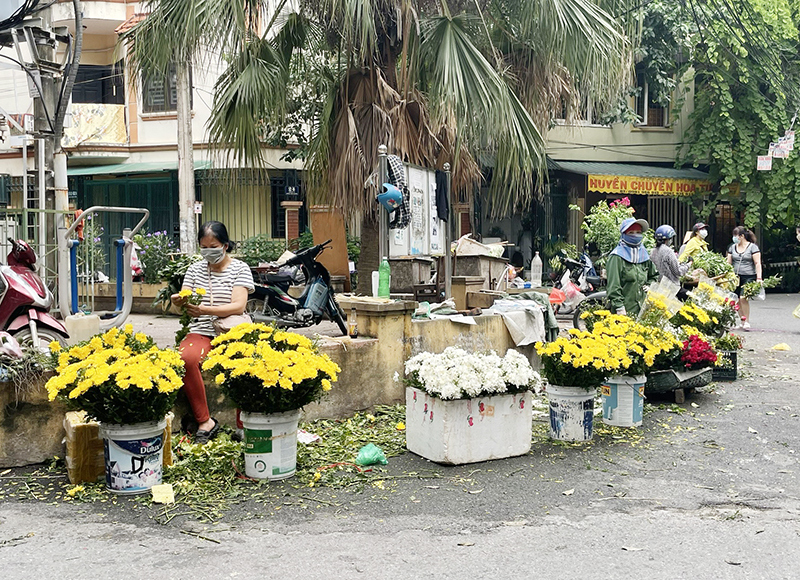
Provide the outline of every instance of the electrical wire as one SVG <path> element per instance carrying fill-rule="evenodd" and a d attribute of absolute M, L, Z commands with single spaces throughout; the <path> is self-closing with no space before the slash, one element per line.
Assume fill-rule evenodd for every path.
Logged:
<path fill-rule="evenodd" d="M 18 65 L 31 79 L 40 95 L 43 95 L 42 87 L 39 81 L 32 73 L 32 72 L 21 63 L 15 59 L 6 55 L 0 54 L 1 57 L 11 61 Z M 53 121 L 45 104 L 44 99 L 40 99 L 44 114 L 50 128 L 51 132 L 55 133 Z"/>

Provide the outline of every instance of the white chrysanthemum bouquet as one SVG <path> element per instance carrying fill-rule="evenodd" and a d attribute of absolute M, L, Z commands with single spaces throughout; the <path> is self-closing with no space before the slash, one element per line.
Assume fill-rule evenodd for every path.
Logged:
<path fill-rule="evenodd" d="M 517 393 L 529 390 L 536 392 L 541 389 L 542 382 L 538 373 L 533 370 L 527 358 L 512 348 L 502 358 L 493 351 L 489 353 L 471 353 L 456 347 L 450 347 L 440 354 L 424 352 L 413 357 L 405 363 L 406 384 L 424 391 L 430 395 L 445 400 L 474 398 L 496 394 Z"/>

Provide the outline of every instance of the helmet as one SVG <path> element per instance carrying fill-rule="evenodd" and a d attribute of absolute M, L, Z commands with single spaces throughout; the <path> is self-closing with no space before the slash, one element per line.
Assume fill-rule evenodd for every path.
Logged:
<path fill-rule="evenodd" d="M 667 225 L 660 225 L 655 231 L 655 238 L 657 242 L 663 243 L 676 236 L 676 232 L 671 226 Z"/>
<path fill-rule="evenodd" d="M 403 196 L 400 190 L 392 184 L 384 183 L 383 186 L 382 192 L 378 194 L 377 199 L 386 209 L 388 212 L 392 212 L 402 204 Z"/>
<path fill-rule="evenodd" d="M 695 224 L 694 225 L 692 229 L 693 232 L 696 232 L 702 229 L 708 229 L 708 225 L 702 222 L 699 222 Z"/>

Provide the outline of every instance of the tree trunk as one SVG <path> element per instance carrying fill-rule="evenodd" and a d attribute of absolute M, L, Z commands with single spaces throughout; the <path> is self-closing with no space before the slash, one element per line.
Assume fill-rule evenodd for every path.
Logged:
<path fill-rule="evenodd" d="M 378 222 L 367 215 L 362 218 L 361 235 L 361 250 L 358 263 L 358 293 L 364 295 L 373 296 L 372 281 L 372 272 L 378 270 L 381 257 L 379 254 L 378 231 Z"/>
<path fill-rule="evenodd" d="M 190 58 L 178 58 L 176 63 L 177 115 L 177 137 L 179 204 L 180 234 L 180 250 L 186 254 L 194 254 L 197 246 L 197 231 L 196 216 L 194 212 L 195 198 L 195 187 L 193 155 L 191 105 L 190 64 Z"/>

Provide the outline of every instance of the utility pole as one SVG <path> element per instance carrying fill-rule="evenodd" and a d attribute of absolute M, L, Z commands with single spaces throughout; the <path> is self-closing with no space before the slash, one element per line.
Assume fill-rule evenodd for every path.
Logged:
<path fill-rule="evenodd" d="M 197 245 L 197 230 L 196 217 L 194 212 L 195 198 L 195 189 L 191 108 L 190 57 L 184 54 L 177 54 L 175 63 L 176 71 L 176 86 L 177 98 L 176 109 L 178 129 L 177 135 L 179 207 L 180 233 L 180 248 L 182 253 L 190 255 L 195 253 Z"/>

